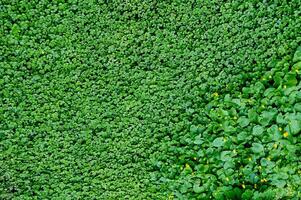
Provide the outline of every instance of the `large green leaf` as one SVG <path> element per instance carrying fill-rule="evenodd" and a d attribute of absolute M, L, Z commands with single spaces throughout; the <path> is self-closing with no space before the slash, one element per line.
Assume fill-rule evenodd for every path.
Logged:
<path fill-rule="evenodd" d="M 256 93 L 264 93 L 265 89 L 265 87 L 262 82 L 256 82 L 255 86 L 254 84 L 254 89 Z"/>
<path fill-rule="evenodd" d="M 299 120 L 294 120 L 290 121 L 289 125 L 290 129 L 290 132 L 294 135 L 299 134 L 301 130 L 301 119 Z"/>
<path fill-rule="evenodd" d="M 238 122 L 241 127 L 245 127 L 249 125 L 250 121 L 247 117 L 243 116 L 244 117 L 240 117 L 238 120 Z"/>
<path fill-rule="evenodd" d="M 200 185 L 199 181 L 197 181 L 193 186 L 193 191 L 196 193 L 201 193 L 205 191 L 205 187 L 201 186 Z"/>
<path fill-rule="evenodd" d="M 257 125 L 253 127 L 252 134 L 255 136 L 259 136 L 263 134 L 264 130 L 264 128 L 262 127 L 263 126 Z"/>
<path fill-rule="evenodd" d="M 221 154 L 221 160 L 223 161 L 227 161 L 231 160 L 231 151 L 223 151 Z"/>
<path fill-rule="evenodd" d="M 246 131 L 241 131 L 237 136 L 237 140 L 241 142 L 242 141 L 247 141 L 251 139 L 252 136 L 253 135 Z"/>
<path fill-rule="evenodd" d="M 299 112 L 301 112 L 301 103 L 297 103 L 294 105 L 294 109 Z"/>
<path fill-rule="evenodd" d="M 274 121 L 275 116 L 276 118 L 277 112 L 278 111 L 273 110 L 275 111 L 263 111 L 259 118 L 259 122 L 261 125 L 266 126 L 270 124 L 273 119 Z"/>
<path fill-rule="evenodd" d="M 271 127 L 267 129 L 267 131 L 270 135 L 272 139 L 272 140 L 277 141 L 279 141 L 282 137 L 280 130 L 279 132 L 279 127 L 276 125 L 272 125 Z"/>
<path fill-rule="evenodd" d="M 213 146 L 216 147 L 220 147 L 224 145 L 224 141 L 223 137 L 219 137 L 215 139 L 214 139 L 212 143 Z"/>
<path fill-rule="evenodd" d="M 301 46 L 299 46 L 296 51 L 293 58 L 293 62 L 296 62 L 301 61 Z"/>
<path fill-rule="evenodd" d="M 262 144 L 258 143 L 253 143 L 252 146 L 252 151 L 255 153 L 263 153 L 264 152 L 264 148 Z"/>
<path fill-rule="evenodd" d="M 257 122 L 258 116 L 258 115 L 255 109 L 250 109 L 248 112 L 248 119 L 252 122 Z"/>
<path fill-rule="evenodd" d="M 278 188 L 282 188 L 286 185 L 286 181 L 285 180 L 277 179 L 272 179 L 271 184 L 277 187 Z"/>

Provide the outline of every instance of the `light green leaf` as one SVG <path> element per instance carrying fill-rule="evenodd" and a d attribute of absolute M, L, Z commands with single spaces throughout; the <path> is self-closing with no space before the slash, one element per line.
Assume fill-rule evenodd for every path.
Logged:
<path fill-rule="evenodd" d="M 267 132 L 270 134 L 271 138 L 275 141 L 279 141 L 282 137 L 282 136 L 277 125 L 273 125 L 269 128 L 268 128 Z"/>
<path fill-rule="evenodd" d="M 180 189 L 180 190 L 182 193 L 186 193 L 188 190 L 188 189 L 192 187 L 192 184 L 186 181 L 185 183 L 184 181 L 184 185 L 183 183 Z"/>
<path fill-rule="evenodd" d="M 261 82 L 257 82 L 257 84 L 256 82 L 254 87 L 256 88 L 254 88 L 256 93 L 264 92 L 265 90 L 264 91 L 265 87 Z"/>
<path fill-rule="evenodd" d="M 200 193 L 204 192 L 205 189 L 202 185 L 201 187 L 199 182 L 198 182 L 194 184 L 193 187 L 193 191 L 196 193 Z"/>
<path fill-rule="evenodd" d="M 245 131 L 240 132 L 237 136 L 237 140 L 239 141 L 243 141 L 251 139 L 252 135 Z"/>
<path fill-rule="evenodd" d="M 234 127 L 230 125 L 229 121 L 224 121 L 222 124 L 222 126 L 225 132 L 235 132 L 236 131 L 236 127 L 235 129 Z"/>
<path fill-rule="evenodd" d="M 294 135 L 298 134 L 301 130 L 301 118 L 298 122 L 298 120 L 293 120 L 289 123 L 289 127 L 292 134 Z"/>
<path fill-rule="evenodd" d="M 287 181 L 283 180 L 275 179 L 277 180 L 272 180 L 271 184 L 274 185 L 279 188 L 283 188 L 286 184 L 286 182 Z"/>
<path fill-rule="evenodd" d="M 264 148 L 262 144 L 258 143 L 253 143 L 252 146 L 252 151 L 255 153 L 260 153 L 264 152 Z"/>
<path fill-rule="evenodd" d="M 216 138 L 213 142 L 214 143 L 212 143 L 214 147 L 220 147 L 224 145 L 224 141 L 223 137 L 218 137 L 220 138 Z"/>
<path fill-rule="evenodd" d="M 263 111 L 259 118 L 259 123 L 263 125 L 264 126 L 266 126 L 270 124 L 270 123 L 275 117 L 277 113 L 277 111 Z"/>
<path fill-rule="evenodd" d="M 231 160 L 231 151 L 223 151 L 221 154 L 221 160 L 223 161 L 227 161 Z"/>
<path fill-rule="evenodd" d="M 297 72 L 295 73 L 300 74 L 301 72 L 301 61 L 297 62 L 299 63 L 294 64 L 291 70 L 294 72 Z"/>
<path fill-rule="evenodd" d="M 196 136 L 195 139 L 194 144 L 195 144 L 199 145 L 203 143 L 204 141 L 200 136 Z"/>
<path fill-rule="evenodd" d="M 299 112 L 301 112 L 301 103 L 297 103 L 294 105 L 294 109 Z"/>
<path fill-rule="evenodd" d="M 250 121 L 249 119 L 243 116 L 244 117 L 240 117 L 238 120 L 238 122 L 241 127 L 245 127 L 249 125 Z"/>
<path fill-rule="evenodd" d="M 275 89 L 276 88 L 269 88 L 265 90 L 264 95 L 264 96 L 269 98 L 269 97 L 273 96 L 275 92 L 274 93 Z"/>
<path fill-rule="evenodd" d="M 296 51 L 294 55 L 293 60 L 294 63 L 300 61 L 301 61 L 301 46 L 299 46 Z"/>
<path fill-rule="evenodd" d="M 279 124 L 286 124 L 287 122 L 282 114 L 278 114 L 276 118 L 276 122 Z"/>
<path fill-rule="evenodd" d="M 248 117 L 251 122 L 256 122 L 258 118 L 258 115 L 256 111 L 257 110 L 251 109 L 248 111 Z"/>
<path fill-rule="evenodd" d="M 263 134 L 264 128 L 262 126 L 258 125 L 254 126 L 253 129 L 252 133 L 254 136 L 258 136 L 262 134 Z"/>

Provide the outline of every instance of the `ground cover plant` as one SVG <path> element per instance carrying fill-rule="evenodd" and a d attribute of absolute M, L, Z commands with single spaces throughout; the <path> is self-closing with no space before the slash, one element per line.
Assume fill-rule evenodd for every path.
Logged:
<path fill-rule="evenodd" d="M 0 0 L 0 199 L 253 199 L 300 199 L 300 118 L 300 104 L 301 4 L 300 0 L 280 1 L 235 0 L 231 1 L 212 0 L 172 1 L 147 0 L 143 1 L 79 0 Z"/>
<path fill-rule="evenodd" d="M 169 165 L 159 169 L 166 176 L 161 180 L 166 182 L 172 192 L 171 199 L 175 196 L 180 199 L 206 199 L 211 196 L 217 199 L 297 199 L 301 198 L 300 190 L 301 186 L 301 141 L 300 137 L 301 127 L 301 84 L 300 80 L 301 58 L 301 45 L 296 52 L 291 62 L 289 57 L 279 62 L 269 71 L 265 72 L 261 79 L 247 87 L 243 87 L 241 90 L 220 96 L 217 92 L 212 94 L 212 98 L 207 105 L 202 108 L 204 115 L 196 125 L 191 125 L 190 131 L 185 138 L 181 147 L 172 141 L 169 147 L 169 151 L 165 155 L 171 154 L 173 159 L 162 158 L 162 164 L 169 160 Z"/>

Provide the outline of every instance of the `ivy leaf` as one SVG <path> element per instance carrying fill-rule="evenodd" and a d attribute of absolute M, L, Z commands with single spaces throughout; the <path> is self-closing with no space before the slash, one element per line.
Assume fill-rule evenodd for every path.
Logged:
<path fill-rule="evenodd" d="M 240 99 L 232 99 L 232 102 L 240 108 L 244 109 L 245 107 L 245 103 L 242 103 Z"/>

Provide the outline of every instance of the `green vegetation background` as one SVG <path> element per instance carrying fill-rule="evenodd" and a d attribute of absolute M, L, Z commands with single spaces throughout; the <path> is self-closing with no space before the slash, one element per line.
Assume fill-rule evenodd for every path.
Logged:
<path fill-rule="evenodd" d="M 297 48 L 301 43 L 301 4 L 299 0 L 283 1 L 236 0 L 232 1 L 210 0 L 176 1 L 164 0 L 141 1 L 135 0 L 122 1 L 100 0 L 0 0 L 0 199 L 200 199 L 206 199 L 211 196 L 216 199 L 255 198 L 300 198 L 300 75 L 297 67 L 291 68 L 299 60 Z M 268 159 L 270 147 L 280 150 L 273 154 L 282 156 Z M 262 174 L 258 167 L 271 165 L 275 166 Z M 262 94 L 270 88 L 268 95 L 269 99 Z M 256 103 L 244 104 L 246 99 Z M 222 130 L 215 127 L 222 122 Z"/>

